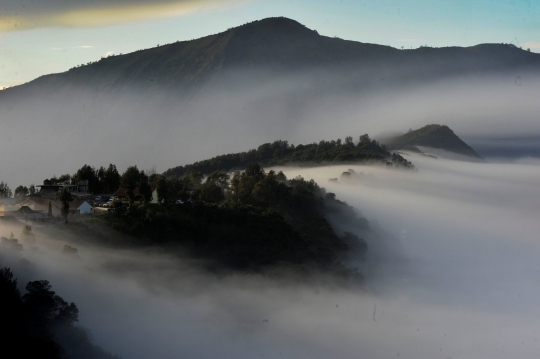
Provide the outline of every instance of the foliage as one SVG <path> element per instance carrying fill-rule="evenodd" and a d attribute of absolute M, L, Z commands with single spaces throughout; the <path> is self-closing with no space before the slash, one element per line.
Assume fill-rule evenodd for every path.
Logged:
<path fill-rule="evenodd" d="M 185 176 L 193 171 L 209 174 L 219 170 L 229 171 L 246 167 L 250 163 L 256 162 L 263 166 L 275 166 L 291 164 L 320 164 L 324 163 L 331 164 L 369 161 L 379 163 L 384 163 L 392 160 L 391 154 L 387 152 L 386 147 L 371 139 L 367 134 L 360 136 L 360 140 L 356 145 L 351 136 L 346 137 L 344 144 L 340 139 L 333 141 L 323 141 L 311 144 L 294 146 L 285 141 L 279 140 L 272 143 L 266 143 L 255 149 L 240 153 L 223 155 L 188 165 L 171 168 L 163 173 L 166 177 L 175 177 L 179 178 Z"/>
<path fill-rule="evenodd" d="M 14 193 L 15 197 L 25 197 L 29 195 L 29 189 L 26 187 L 21 185 L 16 188 Z"/>
<path fill-rule="evenodd" d="M 134 194 L 135 189 L 139 183 L 140 177 L 140 173 L 137 166 L 129 166 L 124 173 L 121 178 L 121 185 L 124 189 L 131 203 L 133 203 L 135 196 L 135 192 Z"/>
<path fill-rule="evenodd" d="M 74 199 L 71 193 L 68 189 L 64 188 L 60 193 L 60 197 L 59 198 L 62 205 L 61 212 L 67 223 L 67 218 L 69 213 L 70 203 L 70 202 L 74 200 Z"/>
<path fill-rule="evenodd" d="M 21 295 L 17 285 L 17 280 L 10 268 L 2 268 L 0 272 L 0 317 L 2 321 L 0 328 L 0 338 L 2 338 L 2 353 L 17 353 L 16 357 L 25 358 L 59 358 L 70 357 L 104 359 L 113 359 L 113 357 L 91 343 L 86 332 L 73 324 L 78 321 L 79 310 L 75 304 L 67 302 L 53 291 L 49 282 L 45 280 L 32 281 L 27 284 L 25 293 Z M 60 340 L 63 345 L 58 344 Z"/>
<path fill-rule="evenodd" d="M 0 181 L 0 198 L 9 198 L 12 196 L 12 192 L 8 185 L 2 181 Z"/>
<path fill-rule="evenodd" d="M 88 187 L 97 193 L 102 192 L 102 188 L 101 182 L 98 176 L 98 172 L 94 168 L 90 166 L 85 164 L 73 175 L 72 180 L 72 184 L 77 184 L 80 182 L 88 181 Z"/>
<path fill-rule="evenodd" d="M 114 228 L 130 235 L 146 239 L 155 244 L 177 244 L 189 249 L 199 256 L 216 260 L 233 268 L 257 268 L 280 263 L 315 265 L 319 269 L 348 273 L 337 260 L 338 252 L 346 250 L 347 246 L 333 230 L 325 216 L 329 206 L 336 210 L 350 210 L 348 206 L 329 195 L 312 180 L 307 181 L 300 177 L 288 181 L 283 173 L 265 172 L 256 162 L 247 166 L 245 172 L 235 172 L 231 178 L 223 171 L 214 172 L 203 181 L 199 172 L 193 172 L 182 179 L 160 177 L 157 181 L 160 203 L 172 193 L 170 189 L 175 186 L 183 188 L 179 193 L 196 203 L 179 205 L 147 204 L 116 209 L 106 218 Z M 358 242 L 365 244 L 364 240 L 357 238 Z"/>

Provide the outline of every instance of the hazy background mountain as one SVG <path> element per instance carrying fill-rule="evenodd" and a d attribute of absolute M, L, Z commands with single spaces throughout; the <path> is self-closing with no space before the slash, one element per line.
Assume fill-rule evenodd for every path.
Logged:
<path fill-rule="evenodd" d="M 405 50 L 320 36 L 317 32 L 287 18 L 271 18 L 248 24 L 196 40 L 175 43 L 108 58 L 58 74 L 43 76 L 29 83 L 0 92 L 0 149 L 4 155 L 2 161 L 2 176 L 12 187 L 67 172 L 83 163 L 97 166 L 115 162 L 121 170 L 133 163 L 147 169 L 155 166 L 158 171 L 224 153 L 242 151 L 276 139 L 307 143 L 321 139 L 360 135 L 367 132 L 373 134 L 386 130 L 403 131 L 430 123 L 445 123 L 466 139 L 473 138 L 480 142 L 503 136 L 515 138 L 516 156 L 535 152 L 533 148 L 520 146 L 523 136 L 538 138 L 537 117 L 540 107 L 536 98 L 540 88 L 540 55 L 522 50 L 512 45 L 484 44 L 467 48 L 452 47 Z M 491 147 L 483 147 L 488 153 Z"/>
<path fill-rule="evenodd" d="M 448 126 L 435 124 L 432 124 L 396 137 L 386 142 L 391 150 L 411 150 L 415 152 L 423 152 L 421 147 L 427 147 L 433 149 L 446 151 L 478 160 L 483 159 L 477 152 L 455 134 Z"/>

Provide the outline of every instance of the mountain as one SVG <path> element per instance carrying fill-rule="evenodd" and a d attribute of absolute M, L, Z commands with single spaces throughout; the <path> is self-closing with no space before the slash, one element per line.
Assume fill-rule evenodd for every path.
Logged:
<path fill-rule="evenodd" d="M 387 46 L 350 41 L 322 36 L 297 22 L 286 18 L 269 18 L 230 29 L 221 33 L 190 41 L 183 41 L 122 55 L 111 56 L 92 63 L 73 68 L 63 73 L 43 76 L 29 83 L 15 87 L 1 94 L 0 99 L 18 95 L 44 95 L 47 91 L 60 92 L 67 89 L 70 85 L 84 86 L 99 94 L 120 93 L 134 87 L 144 87 L 143 93 L 162 92 L 166 89 L 174 91 L 176 96 L 193 95 L 207 86 L 218 81 L 227 71 L 239 69 L 247 75 L 253 75 L 250 70 L 265 70 L 260 75 L 267 77 L 321 67 L 348 68 L 351 72 L 348 76 L 367 76 L 360 70 L 368 66 L 374 66 L 378 71 L 370 77 L 379 80 L 390 80 L 397 75 L 409 80 L 470 73 L 504 71 L 528 68 L 538 70 L 540 65 L 540 55 L 522 50 L 512 45 L 496 44 L 483 44 L 467 48 L 455 47 L 437 48 L 423 47 L 412 50 L 400 50 Z"/>
<path fill-rule="evenodd" d="M 412 150 L 417 152 L 421 152 L 418 148 L 418 146 L 438 149 L 478 159 L 483 159 L 479 154 L 456 135 L 448 126 L 435 124 L 431 124 L 397 137 L 389 141 L 388 145 L 389 149 L 396 150 L 402 149 L 407 150 Z"/>
<path fill-rule="evenodd" d="M 0 151 L 17 155 L 6 157 L 3 163 L 3 180 L 16 187 L 21 178 L 25 179 L 24 185 L 65 172 L 83 162 L 97 167 L 115 163 L 122 169 L 135 163 L 144 168 L 156 167 L 160 170 L 210 157 L 216 153 L 233 153 L 278 138 L 294 143 L 305 142 L 317 137 L 334 138 L 350 132 L 362 133 L 393 127 L 382 122 L 387 119 L 402 118 L 406 113 L 388 109 L 402 98 L 420 88 L 436 93 L 432 86 L 446 87 L 444 80 L 454 83 L 463 79 L 460 85 L 476 94 L 484 92 L 478 86 L 495 88 L 486 78 L 499 78 L 508 91 L 516 92 L 516 83 L 523 84 L 519 89 L 530 96 L 535 90 L 528 88 L 528 73 L 540 80 L 540 55 L 523 50 L 512 45 L 484 44 L 470 47 L 422 48 L 407 50 L 322 36 L 293 20 L 282 18 L 269 18 L 230 29 L 221 33 L 190 41 L 183 41 L 121 55 L 112 56 L 56 74 L 47 75 L 30 82 L 0 92 Z M 378 124 L 379 128 L 363 128 L 367 121 Z M 413 108 L 424 108 L 419 103 Z M 502 93 L 501 98 L 511 98 Z"/>

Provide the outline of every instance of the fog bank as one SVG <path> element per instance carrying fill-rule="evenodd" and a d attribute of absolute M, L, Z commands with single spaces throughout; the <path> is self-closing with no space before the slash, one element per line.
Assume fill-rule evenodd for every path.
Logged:
<path fill-rule="evenodd" d="M 384 131 L 404 132 L 433 123 L 446 124 L 474 148 L 479 144 L 479 151 L 482 156 L 509 157 L 536 156 L 539 147 L 523 146 L 523 139 L 528 137 L 530 143 L 537 144 L 540 133 L 538 125 L 540 82 L 537 75 L 524 73 L 493 76 L 486 75 L 416 83 L 372 79 L 375 75 L 366 69 L 366 75 L 355 73 L 352 81 L 348 70 L 322 69 L 292 74 L 288 77 L 264 77 L 264 81 L 254 81 L 265 71 L 245 70 L 228 74 L 220 85 L 204 89 L 188 102 L 173 91 L 155 85 L 151 88 L 128 86 L 119 93 L 97 92 L 84 84 L 70 85 L 55 92 L 29 94 L 16 101 L 9 98 L 10 92 L 5 92 L 0 112 L 0 152 L 7 154 L 0 161 L 2 171 L 0 180 L 8 183 L 12 189 L 20 185 L 40 184 L 46 178 L 74 172 L 84 164 L 100 167 L 113 163 L 122 171 L 135 164 L 144 169 L 156 168 L 157 172 L 227 153 L 242 152 L 279 139 L 295 144 L 329 140 L 368 133 L 373 137 Z M 513 152 L 493 139 L 510 136 L 521 150 Z"/>
<path fill-rule="evenodd" d="M 367 289 L 346 288 L 320 284 L 305 284 L 240 273 L 220 276 L 202 271 L 197 263 L 158 252 L 117 250 L 93 247 L 67 238 L 47 239 L 36 230 L 39 250 L 25 250 L 19 253 L 0 249 L 0 265 L 11 265 L 21 284 L 30 279 L 47 279 L 65 300 L 76 302 L 80 311 L 80 324 L 90 329 L 97 344 L 124 358 L 164 358 L 179 357 L 202 358 L 359 358 L 517 358 L 534 357 L 539 350 L 540 311 L 538 278 L 540 271 L 538 259 L 540 224 L 536 218 L 540 210 L 540 162 L 532 160 L 503 163 L 469 163 L 407 155 L 420 170 L 415 172 L 360 165 L 313 168 L 283 168 L 289 178 L 299 175 L 314 179 L 322 186 L 362 212 L 375 231 L 399 239 L 399 247 L 392 252 L 407 265 L 385 262 L 384 256 L 375 258 L 369 251 L 366 260 L 388 270 L 366 271 Z M 59 252 L 65 242 L 79 248 L 79 258 L 66 257 Z M 360 175 L 346 180 L 339 175 L 350 168 Z M 0 235 L 9 235 L 10 228 L 0 227 Z M 328 178 L 339 178 L 338 182 L 328 182 Z"/>

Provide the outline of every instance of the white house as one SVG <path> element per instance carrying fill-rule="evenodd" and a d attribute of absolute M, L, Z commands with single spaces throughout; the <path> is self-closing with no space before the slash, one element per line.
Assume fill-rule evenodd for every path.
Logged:
<path fill-rule="evenodd" d="M 73 209 L 79 210 L 78 211 L 78 213 L 81 214 L 88 214 L 92 212 L 93 207 L 86 201 L 78 201 L 76 200 L 70 203 L 70 210 Z"/>

